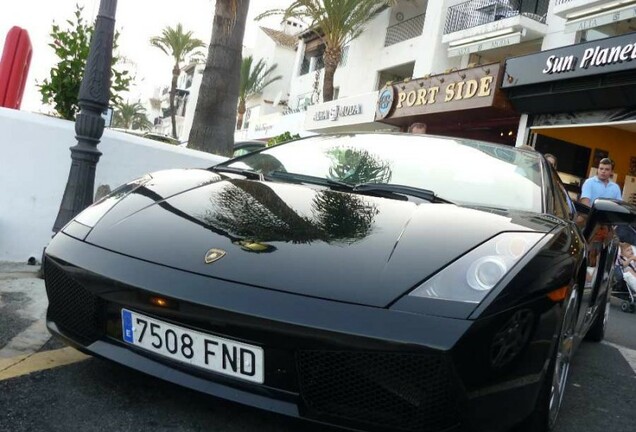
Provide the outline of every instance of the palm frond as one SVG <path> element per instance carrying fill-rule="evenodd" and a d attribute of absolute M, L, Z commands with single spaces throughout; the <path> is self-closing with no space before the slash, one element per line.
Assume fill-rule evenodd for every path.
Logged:
<path fill-rule="evenodd" d="M 278 80 L 282 79 L 282 76 L 270 76 L 277 67 L 277 63 L 268 67 L 264 60 L 262 59 L 255 63 L 252 56 L 248 56 L 243 59 L 241 66 L 241 76 L 239 90 L 239 101 L 243 102 L 250 97 L 260 93 L 264 90 L 265 87 Z"/>

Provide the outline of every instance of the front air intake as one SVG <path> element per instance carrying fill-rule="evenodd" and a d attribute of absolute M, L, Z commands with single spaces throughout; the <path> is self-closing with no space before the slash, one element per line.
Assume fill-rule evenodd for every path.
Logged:
<path fill-rule="evenodd" d="M 61 331 L 82 344 L 88 345 L 104 335 L 103 322 L 100 318 L 103 308 L 103 301 L 66 274 L 64 270 L 47 258 L 45 262 L 44 272 L 45 276 L 45 282 L 49 303 L 47 315 L 47 319 L 55 323 Z"/>
<path fill-rule="evenodd" d="M 451 430 L 458 425 L 457 404 L 449 367 L 442 356 L 387 352 L 303 351 L 298 351 L 297 359 L 302 397 L 307 407 L 317 415 L 346 419 L 355 423 L 373 425 L 403 431 L 435 432 Z"/>

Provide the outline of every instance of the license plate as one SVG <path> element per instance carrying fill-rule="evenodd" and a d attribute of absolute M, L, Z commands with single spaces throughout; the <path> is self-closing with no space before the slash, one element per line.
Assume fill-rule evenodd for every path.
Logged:
<path fill-rule="evenodd" d="M 264 383 L 264 361 L 263 348 L 211 335 L 171 324 L 128 310 L 122 309 L 123 340 L 128 343 L 168 358 L 222 374 L 253 382 Z"/>

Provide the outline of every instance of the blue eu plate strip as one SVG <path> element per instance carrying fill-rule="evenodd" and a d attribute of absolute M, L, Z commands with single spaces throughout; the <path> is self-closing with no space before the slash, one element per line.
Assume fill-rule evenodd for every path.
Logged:
<path fill-rule="evenodd" d="M 130 311 L 122 309 L 122 315 L 123 337 L 123 341 L 130 343 L 134 343 L 133 334 L 133 330 L 132 315 Z"/>

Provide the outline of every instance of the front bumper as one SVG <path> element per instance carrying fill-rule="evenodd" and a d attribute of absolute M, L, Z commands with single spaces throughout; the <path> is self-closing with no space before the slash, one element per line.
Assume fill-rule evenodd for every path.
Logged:
<path fill-rule="evenodd" d="M 49 329 L 83 351 L 106 358 L 178 384 L 226 399 L 309 420 L 363 430 L 443 431 L 458 430 L 501 430 L 526 416 L 532 409 L 543 367 L 540 360 L 533 362 L 530 367 L 494 374 L 484 380 L 466 380 L 461 371 L 475 369 L 466 366 L 465 349 L 476 341 L 462 342 L 475 328 L 486 327 L 482 323 L 407 313 L 305 297 L 236 284 L 145 262 L 102 249 L 60 234 L 51 243 L 46 251 L 45 276 L 50 303 L 47 318 Z M 265 351 L 265 385 L 256 385 L 182 365 L 122 343 L 120 311 L 123 306 L 180 325 L 262 347 Z M 172 308 L 158 308 L 148 300 L 152 294 L 171 299 Z M 514 407 L 510 408 L 510 395 L 515 397 Z M 523 380 L 518 376 L 523 369 Z"/>

